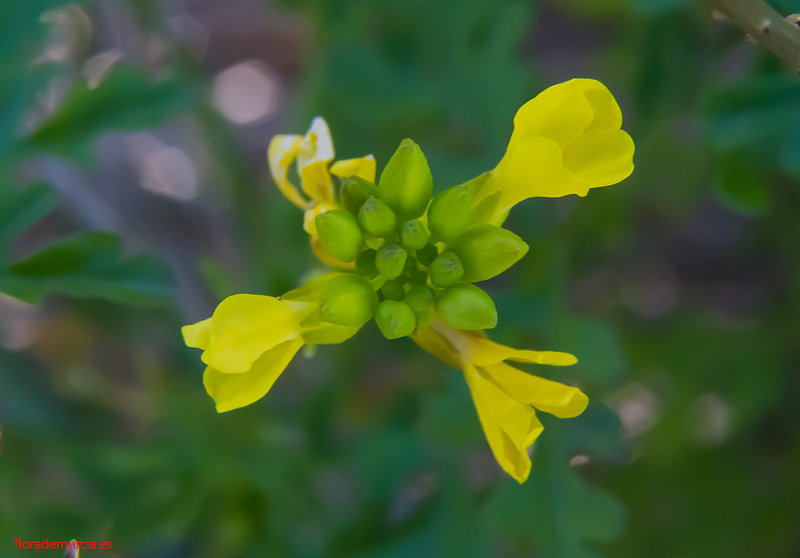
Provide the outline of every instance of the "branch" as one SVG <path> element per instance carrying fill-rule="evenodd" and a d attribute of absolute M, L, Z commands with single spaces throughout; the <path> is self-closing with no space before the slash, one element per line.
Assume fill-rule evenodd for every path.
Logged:
<path fill-rule="evenodd" d="M 730 22 L 748 34 L 750 38 L 772 52 L 800 74 L 800 27 L 795 23 L 800 18 L 794 14 L 788 18 L 783 17 L 763 0 L 706 0 L 710 5 Z"/>

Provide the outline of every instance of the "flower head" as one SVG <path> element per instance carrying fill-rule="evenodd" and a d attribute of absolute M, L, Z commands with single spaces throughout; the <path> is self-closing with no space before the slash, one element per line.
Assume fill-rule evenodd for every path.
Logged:
<path fill-rule="evenodd" d="M 412 338 L 419 346 L 454 367 L 462 370 L 470 390 L 485 434 L 495 457 L 503 469 L 521 484 L 530 474 L 531 464 L 528 449 L 544 429 L 536 416 L 536 409 L 561 418 L 570 418 L 581 414 L 588 404 L 588 397 L 577 388 L 528 374 L 504 362 L 512 361 L 562 366 L 575 364 L 578 360 L 568 353 L 519 350 L 492 342 L 483 333 L 455 329 L 435 320 L 431 326 L 415 333 Z"/>
<path fill-rule="evenodd" d="M 279 298 L 249 294 L 232 295 L 221 302 L 211 317 L 196 324 L 185 326 L 182 331 L 187 346 L 202 349 L 201 360 L 207 365 L 203 380 L 206 390 L 213 399 L 219 412 L 225 412 L 254 403 L 265 395 L 299 350 L 305 344 L 330 344 L 343 342 L 357 332 L 359 327 L 338 325 L 323 321 L 320 315 L 320 302 L 324 286 L 341 274 L 331 273 Z"/>
<path fill-rule="evenodd" d="M 533 197 L 559 197 L 574 194 L 585 197 L 590 189 L 615 184 L 627 178 L 633 171 L 634 144 L 629 135 L 621 129 L 622 113 L 611 92 L 601 82 L 590 79 L 574 79 L 550 87 L 522 106 L 514 118 L 514 129 L 505 154 L 496 168 L 473 181 L 475 205 L 486 199 L 494 200 L 490 222 L 500 223 L 511 207 L 524 200 Z"/>
<path fill-rule="evenodd" d="M 410 139 L 403 140 L 376 182 L 376 164 L 372 155 L 333 163 L 334 148 L 326 122 L 317 116 L 306 134 L 274 136 L 268 148 L 269 167 L 279 190 L 304 213 L 304 227 L 320 260 L 341 269 L 278 298 L 258 295 L 235 295 L 221 302 L 211 318 L 183 329 L 186 344 L 203 350 L 202 359 L 207 365 L 203 383 L 221 412 L 248 405 L 264 396 L 303 344 L 341 343 L 373 318 L 386 339 L 410 336 L 419 346 L 463 372 L 489 444 L 501 468 L 521 483 L 527 479 L 531 466 L 528 450 L 543 429 L 535 413 L 540 410 L 565 419 L 583 412 L 589 399 L 577 388 L 530 375 L 506 363 L 512 361 L 563 366 L 578 362 L 571 354 L 518 350 L 489 341 L 484 331 L 498 324 L 498 312 L 489 294 L 475 284 L 498 275 L 524 257 L 529 248 L 521 238 L 501 226 L 510 208 L 529 197 L 585 196 L 590 189 L 617 183 L 632 173 L 633 142 L 621 127 L 621 113 L 611 93 L 598 81 L 583 79 L 554 85 L 521 107 L 514 120 L 514 130 L 505 155 L 494 169 L 433 197 L 433 176 L 421 148 Z M 297 164 L 298 186 L 288 178 L 291 164 Z"/>

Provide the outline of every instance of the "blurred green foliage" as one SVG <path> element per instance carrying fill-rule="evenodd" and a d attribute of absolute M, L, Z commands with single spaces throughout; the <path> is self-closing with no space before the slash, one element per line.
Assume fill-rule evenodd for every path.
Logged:
<path fill-rule="evenodd" d="M 683 0 L 528 2 L 484 0 L 425 2 L 291 0 L 282 4 L 187 2 L 178 14 L 169 2 L 82 2 L 92 24 L 89 51 L 58 61 L 43 59 L 49 31 L 39 18 L 64 0 L 0 2 L 0 291 L 15 298 L 0 299 L 0 422 L 0 555 L 20 556 L 12 540 L 88 538 L 113 541 L 115 556 L 181 557 L 286 556 L 380 557 L 420 556 L 793 558 L 800 552 L 800 351 L 800 189 L 800 128 L 797 77 L 696 4 Z M 180 325 L 208 316 L 218 301 L 235 291 L 276 295 L 297 285 L 314 265 L 299 212 L 278 194 L 265 175 L 265 147 L 271 133 L 302 133 L 314 115 L 323 115 L 331 126 L 339 159 L 375 153 L 380 168 L 405 136 L 418 141 L 430 162 L 437 192 L 493 167 L 504 151 L 516 108 L 551 83 L 578 76 L 599 78 L 616 94 L 637 147 L 637 169 L 629 180 L 580 199 L 532 199 L 513 210 L 507 225 L 530 245 L 530 253 L 501 280 L 487 283 L 501 318 L 492 338 L 515 346 L 573 352 L 581 362 L 566 370 L 529 367 L 537 374 L 581 385 L 594 403 L 576 420 L 550 420 L 534 449 L 532 477 L 523 487 L 501 474 L 488 450 L 463 378 L 405 340 L 388 342 L 372 327 L 342 346 L 320 347 L 313 359 L 297 358 L 263 402 L 219 416 L 202 388 L 200 358 L 181 344 Z M 280 111 L 261 127 L 234 126 L 212 106 L 217 72 L 248 57 L 262 58 L 282 87 Z M 170 199 L 141 189 L 121 145 L 144 131 L 181 148 L 200 170 L 200 194 L 192 199 Z M 208 28 L 205 58 L 197 56 L 173 22 L 187 14 Z M 90 86 L 84 77 L 90 56 L 121 49 L 124 56 Z M 800 8 L 787 0 L 774 5 L 787 14 Z M 217 4 L 242 18 L 220 18 Z"/>

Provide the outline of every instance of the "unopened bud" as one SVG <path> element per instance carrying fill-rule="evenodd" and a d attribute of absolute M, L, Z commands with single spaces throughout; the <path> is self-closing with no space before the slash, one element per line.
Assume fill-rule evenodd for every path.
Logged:
<path fill-rule="evenodd" d="M 434 295 L 430 288 L 423 286 L 413 286 L 405 295 L 404 302 L 411 308 L 415 315 L 417 328 L 427 327 L 432 322 L 433 316 L 433 309 Z"/>
<path fill-rule="evenodd" d="M 409 250 L 418 250 L 423 248 L 427 245 L 429 237 L 428 233 L 420 221 L 415 219 L 404 223 L 401 228 L 401 241 L 403 246 Z"/>
<path fill-rule="evenodd" d="M 355 175 L 344 179 L 343 178 L 340 189 L 340 198 L 341 206 L 348 210 L 352 215 L 357 215 L 365 202 L 372 196 L 377 195 L 377 189 L 375 184 Z"/>
<path fill-rule="evenodd" d="M 404 301 L 386 300 L 379 304 L 378 308 L 375 315 L 375 320 L 380 330 L 387 339 L 394 339 L 406 336 L 412 333 L 416 326 L 416 321 L 415 314 Z"/>
<path fill-rule="evenodd" d="M 428 226 L 436 239 L 446 242 L 450 242 L 456 239 L 468 226 L 471 209 L 471 194 L 466 185 L 458 185 L 442 192 L 434 198 L 428 210 Z"/>
<path fill-rule="evenodd" d="M 404 139 L 389 161 L 381 174 L 377 189 L 379 197 L 391 207 L 397 215 L 404 219 L 413 219 L 422 215 L 427 207 L 432 193 L 432 175 L 426 159 L 418 145 L 410 139 Z"/>
<path fill-rule="evenodd" d="M 408 256 L 407 252 L 396 244 L 388 244 L 381 247 L 377 252 L 375 260 L 375 264 L 381 275 L 388 279 L 394 279 L 398 277 L 403 273 L 406 261 Z"/>
<path fill-rule="evenodd" d="M 434 245 L 429 244 L 421 249 L 417 249 L 416 256 L 420 264 L 428 268 L 439 253 L 438 248 Z"/>
<path fill-rule="evenodd" d="M 430 265 L 430 276 L 432 284 L 438 287 L 447 287 L 457 282 L 464 274 L 464 270 L 458 256 L 454 252 L 447 251 L 438 256 Z"/>
<path fill-rule="evenodd" d="M 403 286 L 399 281 L 395 280 L 387 280 L 381 288 L 381 292 L 386 299 L 391 300 L 402 300 L 405 294 L 405 291 Z"/>
<path fill-rule="evenodd" d="M 358 223 L 354 216 L 344 210 L 336 209 L 321 214 L 316 217 L 315 222 L 317 233 L 323 248 L 331 257 L 342 262 L 351 262 L 357 257 L 364 239 Z"/>
<path fill-rule="evenodd" d="M 372 318 L 378 305 L 378 297 L 369 281 L 352 273 L 345 273 L 330 280 L 323 288 L 320 301 L 320 312 L 322 319 L 328 322 L 340 325 L 360 327 Z"/>
<path fill-rule="evenodd" d="M 473 330 L 491 329 L 496 326 L 498 317 L 494 303 L 487 293 L 473 284 L 459 284 L 447 288 L 439 294 L 436 304 L 436 311 L 446 324 L 458 329 Z"/>
<path fill-rule="evenodd" d="M 365 231 L 374 236 L 379 237 L 387 237 L 393 233 L 397 224 L 396 216 L 389 206 L 374 196 L 368 199 L 362 206 L 358 214 L 358 220 Z"/>
<path fill-rule="evenodd" d="M 455 242 L 448 246 L 448 250 L 458 254 L 464 269 L 463 281 L 471 282 L 482 281 L 493 277 L 503 272 L 522 258 L 528 251 L 529 247 L 520 237 L 503 228 L 491 225 L 481 225 L 467 231 Z"/>

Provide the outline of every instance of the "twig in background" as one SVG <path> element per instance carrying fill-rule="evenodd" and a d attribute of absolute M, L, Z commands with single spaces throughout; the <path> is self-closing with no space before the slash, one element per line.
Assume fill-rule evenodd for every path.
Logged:
<path fill-rule="evenodd" d="M 748 35 L 748 39 L 759 44 L 776 55 L 800 74 L 800 28 L 797 24 L 800 18 L 797 13 L 784 18 L 763 0 L 706 0 L 715 11 L 715 19 L 725 19 L 742 30 Z"/>

